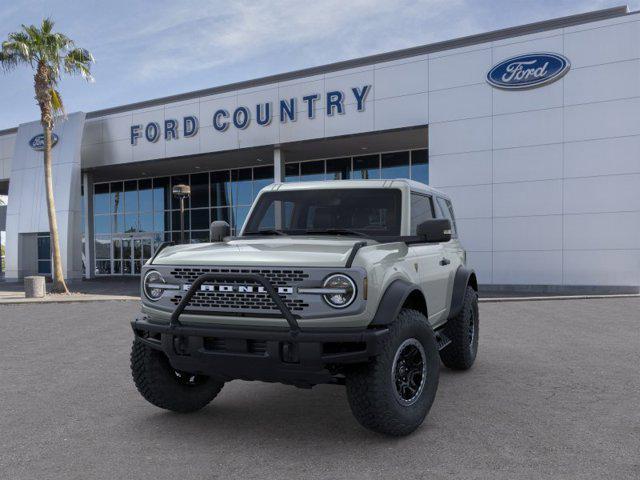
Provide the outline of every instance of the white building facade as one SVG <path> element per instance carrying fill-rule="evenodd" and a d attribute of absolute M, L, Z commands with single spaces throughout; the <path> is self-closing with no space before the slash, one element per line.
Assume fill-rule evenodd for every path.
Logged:
<path fill-rule="evenodd" d="M 179 228 L 178 205 L 169 193 L 172 185 L 188 182 L 192 190 L 186 222 L 190 242 L 206 241 L 209 221 L 223 219 L 239 228 L 258 189 L 271 182 L 326 179 L 411 177 L 447 192 L 454 200 L 458 230 L 481 284 L 527 288 L 637 291 L 640 284 L 640 14 L 614 8 L 409 49 L 86 114 L 74 114 L 55 128 L 58 142 L 53 150 L 55 189 L 65 271 L 70 278 L 101 275 L 135 275 L 161 241 L 177 239 Z M 6 279 L 17 279 L 31 273 L 46 273 L 48 240 L 41 167 L 37 122 L 0 132 L 0 193 L 9 192 L 6 213 Z"/>

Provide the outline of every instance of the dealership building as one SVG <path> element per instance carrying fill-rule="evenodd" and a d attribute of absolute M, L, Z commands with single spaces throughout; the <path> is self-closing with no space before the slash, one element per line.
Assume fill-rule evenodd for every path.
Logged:
<path fill-rule="evenodd" d="M 617 7 L 232 84 L 88 113 L 76 112 L 57 124 L 52 152 L 55 196 L 64 271 L 68 278 L 136 275 L 161 242 L 180 239 L 179 203 L 171 194 L 172 185 L 187 184 L 192 188 L 185 219 L 189 242 L 207 242 L 210 221 L 226 219 L 237 232 L 259 190 L 272 182 L 345 179 L 411 178 L 447 192 L 455 203 L 456 227 L 482 285 L 637 292 L 640 284 L 640 14 Z M 0 195 L 8 195 L 8 204 L 0 212 L 0 227 L 6 231 L 6 280 L 51 271 L 39 122 L 33 122 L 0 132 Z"/>

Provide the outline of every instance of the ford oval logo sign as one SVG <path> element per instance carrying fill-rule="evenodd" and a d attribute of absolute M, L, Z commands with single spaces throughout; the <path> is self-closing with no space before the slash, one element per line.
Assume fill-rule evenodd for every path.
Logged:
<path fill-rule="evenodd" d="M 568 59 L 560 54 L 552 53 L 533 53 L 514 57 L 504 60 L 493 67 L 487 74 L 487 79 L 488 83 L 497 88 L 510 90 L 534 88 L 550 83 L 560 78 L 566 74 L 570 67 L 570 63 Z"/>
<path fill-rule="evenodd" d="M 37 151 L 44 151 L 45 147 L 45 143 L 44 134 L 38 134 L 31 138 L 29 144 L 31 148 Z M 55 133 L 51 133 L 51 145 L 52 149 L 58 142 L 59 138 Z"/>

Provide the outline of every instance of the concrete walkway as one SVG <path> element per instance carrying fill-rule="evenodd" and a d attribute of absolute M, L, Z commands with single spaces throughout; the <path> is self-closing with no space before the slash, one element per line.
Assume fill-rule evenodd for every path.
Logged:
<path fill-rule="evenodd" d="M 140 283 L 139 277 L 133 278 L 108 278 L 69 282 L 68 287 L 71 293 L 67 295 L 49 293 L 43 298 L 25 298 L 23 283 L 0 282 L 0 305 L 7 304 L 38 303 L 55 303 L 78 302 L 105 301 L 140 301 L 139 293 Z M 47 291 L 49 292 L 51 284 L 47 283 Z"/>

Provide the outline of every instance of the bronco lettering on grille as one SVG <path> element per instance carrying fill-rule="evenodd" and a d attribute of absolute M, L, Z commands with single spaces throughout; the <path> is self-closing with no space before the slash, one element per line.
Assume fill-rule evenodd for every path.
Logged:
<path fill-rule="evenodd" d="M 202 284 L 199 291 L 208 292 L 233 293 L 266 293 L 266 289 L 262 286 L 246 285 L 233 284 L 225 285 L 224 284 L 214 285 Z M 278 294 L 294 294 L 294 288 L 287 286 L 280 286 L 275 288 Z M 189 290 L 192 284 L 184 284 L 182 288 L 185 291 Z"/>

